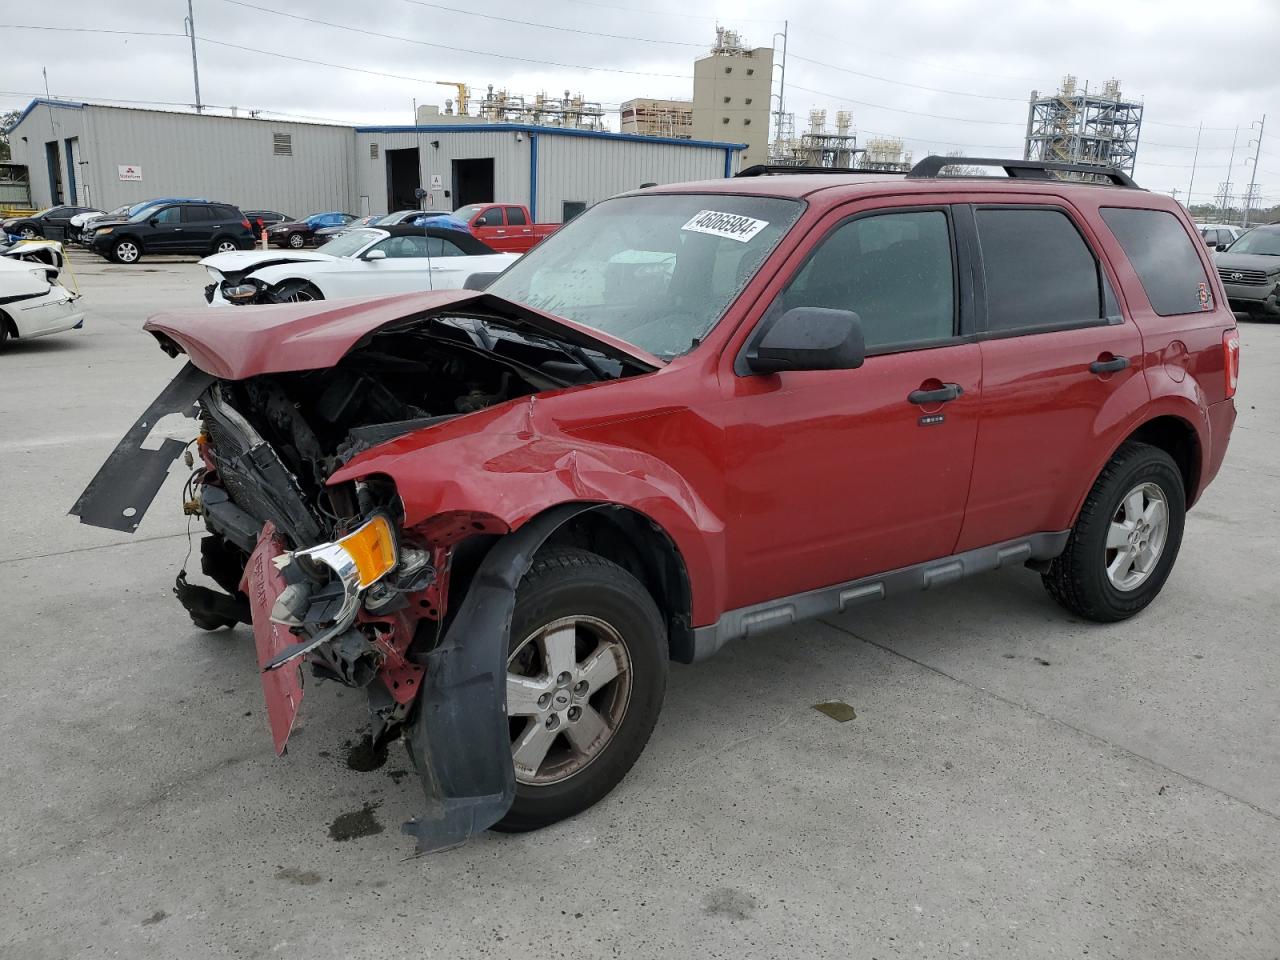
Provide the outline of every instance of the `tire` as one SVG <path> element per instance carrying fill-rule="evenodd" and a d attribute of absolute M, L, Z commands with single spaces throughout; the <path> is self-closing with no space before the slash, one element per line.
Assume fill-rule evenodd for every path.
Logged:
<path fill-rule="evenodd" d="M 111 247 L 110 256 L 116 263 L 127 264 L 137 263 L 141 259 L 142 253 L 141 244 L 137 241 L 129 238 L 125 238 L 116 241 Z"/>
<path fill-rule="evenodd" d="M 301 233 L 293 233 L 289 235 L 287 243 L 292 249 L 302 249 L 306 244 L 306 239 Z"/>
<path fill-rule="evenodd" d="M 538 554 L 518 590 L 512 623 L 508 683 L 508 709 L 516 767 L 516 797 L 510 810 L 492 829 L 503 832 L 521 832 L 541 828 L 586 810 L 610 792 L 634 765 L 654 729 L 664 698 L 668 665 L 667 633 L 663 617 L 645 587 L 633 575 L 611 561 L 582 549 L 550 548 Z M 551 648 L 572 651 L 572 661 L 560 660 L 573 674 L 565 681 L 551 672 L 551 661 L 538 638 L 560 637 Z M 515 745 L 522 740 L 534 747 L 545 737 L 548 744 L 536 768 L 521 764 Z M 589 743 L 574 738 L 589 736 L 593 727 L 602 731 Z M 513 680 L 531 683 L 529 688 L 512 687 Z M 551 698 L 545 709 L 537 708 L 543 697 Z M 560 646 L 567 634 L 572 646 Z M 545 734 L 553 723 L 558 732 Z M 524 759 L 538 756 L 536 749 Z"/>
<path fill-rule="evenodd" d="M 1141 612 L 1159 594 L 1176 560 L 1185 527 L 1185 491 L 1182 475 L 1171 457 L 1162 450 L 1144 443 L 1130 442 L 1122 446 L 1104 468 L 1085 501 L 1062 554 L 1054 560 L 1041 578 L 1049 594 L 1066 609 L 1090 621 L 1105 623 L 1121 621 Z M 1157 521 L 1163 502 L 1163 526 Z"/>
<path fill-rule="evenodd" d="M 10 326 L 11 322 L 7 315 L 2 311 L 0 311 L 0 352 L 3 351 L 11 336 L 16 340 L 16 334 L 13 333 Z"/>
<path fill-rule="evenodd" d="M 300 302 L 321 301 L 325 299 L 321 291 L 309 282 L 294 280 L 282 283 L 272 291 L 276 302 L 282 303 L 289 302 Z"/>
<path fill-rule="evenodd" d="M 18 234 L 23 240 L 32 240 L 41 238 L 40 232 L 30 225 L 25 225 L 19 229 Z"/>
<path fill-rule="evenodd" d="M 223 237 L 215 240 L 212 245 L 212 250 L 214 254 L 222 253 L 237 252 L 239 248 L 238 244 L 232 239 L 227 237 Z"/>

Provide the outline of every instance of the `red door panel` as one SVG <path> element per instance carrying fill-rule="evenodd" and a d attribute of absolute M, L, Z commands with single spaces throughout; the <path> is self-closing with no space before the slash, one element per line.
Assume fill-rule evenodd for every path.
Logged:
<path fill-rule="evenodd" d="M 1107 444 L 1109 435 L 1149 399 L 1141 369 L 1143 348 L 1138 329 L 1130 322 L 991 340 L 981 343 L 983 374 L 982 422 L 978 432 L 973 478 L 964 528 L 956 549 L 962 551 L 1033 533 L 1064 530 L 1072 525 L 1074 510 L 1095 479 L 1091 474 L 1099 446 Z M 1115 357 L 1127 357 L 1131 366 L 1118 372 L 1091 373 L 1090 363 Z"/>
<path fill-rule="evenodd" d="M 970 343 L 871 357 L 858 370 L 803 372 L 735 379 L 736 395 L 726 401 L 728 563 L 730 567 L 728 607 L 738 607 L 952 554 L 964 515 L 982 392 L 981 360 L 978 345 Z M 921 407 L 908 401 L 908 395 L 933 381 L 958 384 L 965 392 L 953 401 Z"/>

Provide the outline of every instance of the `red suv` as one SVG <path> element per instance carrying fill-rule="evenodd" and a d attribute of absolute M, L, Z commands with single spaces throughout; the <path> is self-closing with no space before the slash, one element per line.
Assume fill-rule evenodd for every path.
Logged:
<path fill-rule="evenodd" d="M 86 522 L 132 531 L 183 444 L 141 448 L 152 424 L 175 409 L 200 420 L 186 510 L 203 518 L 202 569 L 223 591 L 178 580 L 175 591 L 199 627 L 252 623 L 276 748 L 282 752 L 301 697 L 304 662 L 315 676 L 367 690 L 376 743 L 403 735 L 430 799 L 426 816 L 407 827 L 427 850 L 460 842 L 480 828 L 531 829 L 579 812 L 612 790 L 644 749 L 662 704 L 669 660 L 699 661 L 735 638 L 1016 563 L 1039 572 L 1051 596 L 1076 615 L 1104 623 L 1135 615 L 1158 595 L 1178 554 L 1186 512 L 1219 470 L 1234 420 L 1239 343 L 1234 319 L 1197 230 L 1174 200 L 1137 189 L 1124 175 L 1027 162 L 928 158 L 908 174 L 764 175 L 646 189 L 599 204 L 565 226 L 482 291 L 439 291 L 373 300 L 247 307 L 209 324 L 203 312 L 157 315 L 146 324 L 165 350 L 191 360 L 139 421 L 72 510 Z M 943 163 L 1002 165 L 1006 178 L 940 178 Z"/>

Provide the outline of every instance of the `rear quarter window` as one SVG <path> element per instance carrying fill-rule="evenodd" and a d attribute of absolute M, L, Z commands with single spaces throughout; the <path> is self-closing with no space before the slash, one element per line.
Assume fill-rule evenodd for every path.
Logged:
<path fill-rule="evenodd" d="M 1212 310 L 1214 306 L 1212 289 L 1192 240 L 1177 217 L 1171 213 L 1157 210 L 1103 207 L 1101 211 L 1102 218 L 1117 240 L 1137 274 L 1153 309 L 1160 317 Z"/>

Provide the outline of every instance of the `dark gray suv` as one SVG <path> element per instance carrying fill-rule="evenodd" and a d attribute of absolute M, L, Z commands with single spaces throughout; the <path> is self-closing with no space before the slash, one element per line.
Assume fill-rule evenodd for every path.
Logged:
<path fill-rule="evenodd" d="M 1274 316 L 1280 313 L 1280 225 L 1269 225 L 1255 228 L 1242 236 L 1226 250 L 1215 255 L 1215 264 L 1224 285 L 1230 306 L 1234 310 L 1256 316 Z"/>
<path fill-rule="evenodd" d="M 238 208 L 229 204 L 202 202 L 177 202 L 147 208 L 128 219 L 98 221 L 87 245 L 95 252 L 118 263 L 127 264 L 138 262 L 144 254 L 194 254 L 199 255 L 253 249 L 254 239 L 250 222 Z"/>

